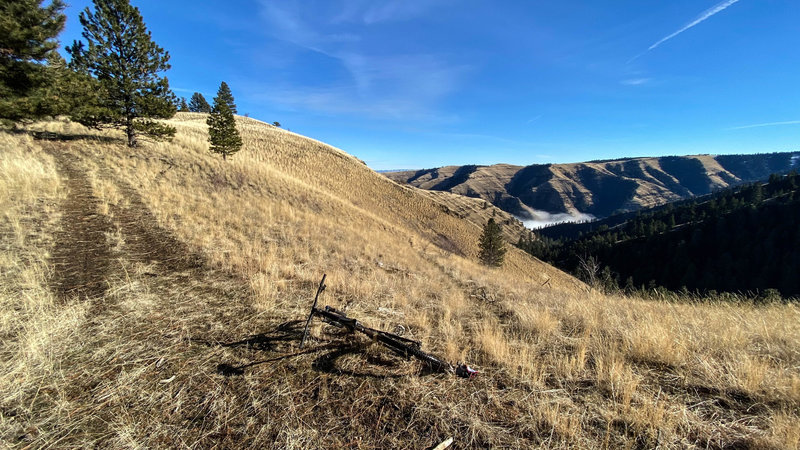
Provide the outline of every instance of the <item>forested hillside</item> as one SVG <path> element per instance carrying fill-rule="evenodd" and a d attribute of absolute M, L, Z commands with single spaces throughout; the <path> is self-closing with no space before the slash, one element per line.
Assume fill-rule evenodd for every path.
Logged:
<path fill-rule="evenodd" d="M 573 239 L 567 238 L 552 239 L 544 236 L 539 240 L 522 239 L 520 245 L 535 255 L 573 272 L 592 270 L 603 283 L 630 287 L 661 286 L 674 290 L 752 292 L 776 289 L 785 296 L 800 296 L 800 255 L 795 251 L 800 245 L 800 196 L 798 192 L 798 175 L 794 172 L 784 176 L 772 175 L 767 183 L 754 183 L 701 198 L 668 205 L 619 218 L 610 217 L 605 224 L 591 224 L 596 230 Z M 562 226 L 563 235 L 569 235 L 570 227 Z"/>

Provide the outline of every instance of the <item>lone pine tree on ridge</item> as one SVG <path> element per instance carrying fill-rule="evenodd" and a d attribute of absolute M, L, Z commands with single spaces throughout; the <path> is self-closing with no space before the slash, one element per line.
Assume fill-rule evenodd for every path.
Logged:
<path fill-rule="evenodd" d="M 479 257 L 482 263 L 488 266 L 498 267 L 502 265 L 506 251 L 505 243 L 500 226 L 495 222 L 494 218 L 490 218 L 484 228 L 479 243 L 480 250 Z"/>
<path fill-rule="evenodd" d="M 224 161 L 228 156 L 240 151 L 242 144 L 242 140 L 237 130 L 234 116 L 230 106 L 234 102 L 233 97 L 227 84 L 223 81 L 220 86 L 217 95 L 213 100 L 214 104 L 208 117 L 207 121 L 209 135 L 210 151 L 222 154 Z"/>
<path fill-rule="evenodd" d="M 222 81 L 217 94 L 217 98 L 221 101 L 226 103 L 233 114 L 238 114 L 237 108 L 235 103 L 234 98 L 230 89 L 226 82 Z"/>

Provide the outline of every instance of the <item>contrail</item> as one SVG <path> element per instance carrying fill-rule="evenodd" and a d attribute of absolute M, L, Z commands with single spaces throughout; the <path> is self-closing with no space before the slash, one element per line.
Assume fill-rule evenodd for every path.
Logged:
<path fill-rule="evenodd" d="M 656 48 L 665 42 L 692 28 L 720 12 L 726 9 L 739 1 L 740 0 L 726 0 L 707 10 L 694 20 L 681 28 L 651 45 L 647 50 L 628 61 L 630 62 L 635 60 Z"/>
<path fill-rule="evenodd" d="M 648 51 L 655 49 L 656 47 L 704 21 L 716 14 L 726 9 L 740 0 L 726 0 L 706 11 L 693 21 L 675 32 L 665 37 L 653 44 L 648 49 Z"/>
<path fill-rule="evenodd" d="M 763 127 L 773 126 L 788 125 L 800 124 L 800 120 L 794 120 L 790 121 L 774 122 L 755 124 L 742 126 L 733 127 L 727 129 L 729 130 L 734 130 L 754 128 Z"/>

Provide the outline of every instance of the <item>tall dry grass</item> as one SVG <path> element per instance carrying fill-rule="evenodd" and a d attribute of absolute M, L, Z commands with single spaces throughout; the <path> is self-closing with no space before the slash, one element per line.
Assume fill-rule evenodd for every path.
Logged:
<path fill-rule="evenodd" d="M 36 416 L 45 409 L 69 408 L 69 402 L 64 399 L 67 389 L 65 366 L 73 354 L 81 349 L 81 327 L 85 324 L 86 305 L 77 301 L 59 302 L 47 286 L 52 272 L 48 260 L 59 221 L 58 204 L 66 195 L 52 160 L 30 137 L 0 133 L 0 212 L 0 334 L 0 437 L 7 445 L 14 444 L 8 439 L 11 434 L 23 435 L 27 432 L 14 417 Z M 38 395 L 47 390 L 53 395 Z"/>
<path fill-rule="evenodd" d="M 800 432 L 800 310 L 794 305 L 701 304 L 651 301 L 593 293 L 567 275 L 516 250 L 510 251 L 504 269 L 486 269 L 475 262 L 480 228 L 429 196 L 389 181 L 340 150 L 251 119 L 238 118 L 245 148 L 227 162 L 208 152 L 203 115 L 181 113 L 171 123 L 179 129 L 174 143 L 151 143 L 134 150 L 100 140 L 84 139 L 68 145 L 91 174 L 104 214 L 127 200 L 118 187 L 120 181 L 134 187 L 160 224 L 203 255 L 212 267 L 235 274 L 250 290 L 244 301 L 256 312 L 240 321 L 207 326 L 252 329 L 303 317 L 309 306 L 310 296 L 322 273 L 327 273 L 329 289 L 322 300 L 373 326 L 399 332 L 424 342 L 424 347 L 453 361 L 468 361 L 483 372 L 476 382 L 429 377 L 361 378 L 352 375 L 382 356 L 380 351 L 346 354 L 337 361 L 336 376 L 313 370 L 309 359 L 288 366 L 275 362 L 286 378 L 276 381 L 265 367 L 245 376 L 246 389 L 233 396 L 225 377 L 209 378 L 219 385 L 205 394 L 217 423 L 208 426 L 210 435 L 195 445 L 211 445 L 214 433 L 238 427 L 248 430 L 248 446 L 273 445 L 284 447 L 429 445 L 446 433 L 455 433 L 461 446 L 628 447 L 714 447 L 737 446 L 797 448 Z M 117 445 L 153 443 L 135 425 L 139 413 L 109 432 Z M 283 410 L 283 423 L 238 425 L 237 410 Z M 130 314 L 144 314 L 164 300 L 155 291 L 126 296 Z M 340 423 L 331 408 L 346 399 L 361 405 L 347 424 Z M 55 133 L 92 134 L 60 122 L 38 125 Z M 333 430 L 357 430 L 365 436 L 361 442 L 327 431 L 318 424 L 330 422 Z M 385 404 L 394 404 L 392 418 L 381 432 L 382 411 Z M 153 435 L 181 436 L 182 430 L 164 427 Z M 20 329 L 40 319 L 35 314 L 18 319 Z M 327 337 L 329 329 L 317 323 L 313 335 Z M 32 194 L 58 198 L 58 188 Z M 22 392 L 15 387 L 2 394 L 10 399 Z M 2 169 L 19 177 L 22 169 L 13 166 Z M 21 259 L 23 245 L 8 252 Z M 169 357 L 179 361 L 183 354 L 176 349 Z M 44 166 L 52 169 L 52 161 L 41 155 Z M 175 375 L 186 378 L 191 367 Z M 167 421 L 156 414 L 151 420 Z"/>

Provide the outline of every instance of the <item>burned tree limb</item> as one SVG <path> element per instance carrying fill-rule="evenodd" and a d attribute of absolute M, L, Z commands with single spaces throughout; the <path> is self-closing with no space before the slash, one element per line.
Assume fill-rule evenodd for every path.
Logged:
<path fill-rule="evenodd" d="M 316 307 L 320 294 L 326 289 L 325 280 L 327 275 L 323 275 L 307 320 L 301 341 L 301 349 L 307 337 L 310 323 L 315 314 L 327 322 L 341 328 L 345 328 L 352 332 L 359 332 L 380 343 L 397 354 L 406 358 L 414 357 L 428 365 L 431 369 L 446 373 L 455 374 L 462 377 L 471 378 L 478 373 L 470 368 L 465 363 L 455 367 L 450 363 L 421 350 L 421 342 L 406 338 L 395 334 L 365 326 L 356 319 L 349 317 L 343 312 L 329 306 L 322 308 Z"/>
<path fill-rule="evenodd" d="M 315 312 L 317 303 L 320 295 L 326 288 L 325 282 L 326 274 L 324 274 L 321 280 L 316 294 L 314 300 L 311 310 L 306 322 L 300 346 L 301 350 L 304 345 L 308 332 L 309 326 Z"/>

